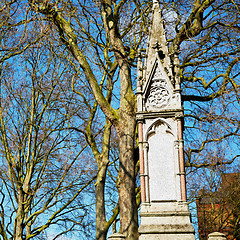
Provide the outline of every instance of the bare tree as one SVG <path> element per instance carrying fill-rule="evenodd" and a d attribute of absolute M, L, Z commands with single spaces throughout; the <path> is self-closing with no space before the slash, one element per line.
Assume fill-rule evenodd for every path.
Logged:
<path fill-rule="evenodd" d="M 0 176 L 1 183 L 0 190 L 1 215 L 0 226 L 0 234 L 3 239 L 31 239 L 41 234 L 43 240 L 45 229 L 58 225 L 58 232 L 51 237 L 55 239 L 65 233 L 78 230 L 88 236 L 91 228 L 91 222 L 84 222 L 89 209 L 85 208 L 85 203 L 80 194 L 89 190 L 89 186 L 95 178 L 96 172 L 94 164 L 88 165 L 89 160 L 81 154 L 87 147 L 78 142 L 82 139 L 74 140 L 74 135 L 69 128 L 69 123 L 72 94 L 71 88 L 67 87 L 66 69 L 58 58 L 43 46 L 47 43 L 43 41 L 25 51 L 20 58 L 5 65 L 1 77 L 1 89 L 0 124 L 1 138 L 0 149 L 2 162 Z M 89 192 L 89 202 L 91 196 Z"/>
<path fill-rule="evenodd" d="M 24 11 L 29 11 L 35 22 L 49 27 L 52 36 L 62 52 L 62 57 L 73 70 L 73 90 L 87 107 L 86 127 L 82 129 L 74 123 L 70 129 L 84 136 L 97 162 L 98 174 L 95 186 L 97 239 L 105 239 L 107 231 L 118 211 L 114 211 L 110 220 L 106 219 L 104 192 L 108 167 L 109 167 L 111 124 L 117 133 L 119 145 L 119 161 L 118 178 L 116 184 L 118 189 L 121 232 L 125 234 L 128 240 L 138 238 L 138 225 L 137 212 L 134 156 L 136 119 L 135 76 L 137 49 L 144 47 L 150 16 L 152 1 L 113 1 L 109 0 L 93 1 L 38 1 L 30 0 Z M 213 1 L 199 0 L 188 2 L 184 1 L 160 1 L 168 39 L 170 56 L 174 65 L 174 75 L 180 75 L 183 91 L 183 98 L 185 112 L 186 146 L 186 165 L 191 173 L 200 168 L 229 164 L 239 157 L 237 143 L 239 134 L 239 119 L 237 114 L 239 107 L 239 33 L 239 2 L 227 0 Z M 221 149 L 222 145 L 226 150 L 221 163 L 215 158 L 205 158 L 211 149 Z M 94 129 L 102 115 L 104 119 L 100 121 L 103 128 L 102 142 L 97 138 Z M 88 94 L 93 94 L 95 99 L 88 103 Z M 83 91 L 90 86 L 91 92 Z M 94 115 L 99 111 L 100 115 Z"/>

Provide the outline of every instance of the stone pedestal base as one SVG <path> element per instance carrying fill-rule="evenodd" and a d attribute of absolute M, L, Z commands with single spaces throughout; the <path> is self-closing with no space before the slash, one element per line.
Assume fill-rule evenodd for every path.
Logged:
<path fill-rule="evenodd" d="M 226 235 L 222 234 L 224 233 L 217 232 L 215 232 L 208 235 L 208 240 L 226 240 L 227 239 Z"/>
<path fill-rule="evenodd" d="M 194 229 L 191 223 L 190 218 L 190 213 L 187 204 L 184 202 L 151 202 L 151 204 L 143 204 L 141 207 L 141 214 L 140 212 L 141 220 L 141 224 L 139 230 L 140 235 L 139 240 L 195 240 Z"/>
<path fill-rule="evenodd" d="M 111 235 L 108 237 L 108 240 L 124 240 L 125 238 L 126 237 L 122 234 L 119 233 L 115 233 Z"/>

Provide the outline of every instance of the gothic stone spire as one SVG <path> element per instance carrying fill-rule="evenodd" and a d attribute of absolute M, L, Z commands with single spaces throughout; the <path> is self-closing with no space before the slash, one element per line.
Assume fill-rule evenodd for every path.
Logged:
<path fill-rule="evenodd" d="M 168 46 L 165 33 L 164 24 L 162 17 L 162 12 L 159 3 L 155 0 L 153 4 L 152 18 L 152 22 L 149 34 L 148 44 L 146 54 L 145 67 L 143 68 L 142 65 L 141 59 L 139 59 L 138 64 L 138 89 L 137 93 L 138 105 L 138 112 L 142 112 L 146 111 L 151 112 L 158 112 L 162 110 L 181 109 L 181 99 L 180 92 L 176 89 L 175 78 L 173 74 L 173 69 L 170 56 L 168 50 Z M 143 75 L 141 70 L 144 69 L 143 73 Z"/>
<path fill-rule="evenodd" d="M 162 12 L 159 5 L 158 1 L 154 1 L 153 5 L 152 18 L 152 22 L 149 36 L 147 52 L 146 65 L 146 79 L 148 79 L 151 72 L 151 70 L 156 59 L 156 57 L 158 57 L 162 64 L 164 69 L 169 77 L 172 78 L 172 68 L 170 59 L 168 51 L 168 47 L 165 32 L 164 26 L 164 22 L 162 18 Z"/>
<path fill-rule="evenodd" d="M 141 224 L 139 230 L 140 235 L 139 240 L 194 240 L 194 230 L 190 221 L 190 215 L 186 199 L 184 160 L 182 131 L 182 123 L 183 111 L 181 105 L 180 83 L 178 71 L 179 65 L 178 56 L 175 54 L 170 57 L 167 44 L 160 6 L 157 0 L 153 1 L 152 23 L 149 34 L 149 40 L 146 53 L 145 68 L 139 53 L 138 68 L 137 103 L 137 117 L 138 123 L 139 145 L 140 174 L 141 188 Z"/>

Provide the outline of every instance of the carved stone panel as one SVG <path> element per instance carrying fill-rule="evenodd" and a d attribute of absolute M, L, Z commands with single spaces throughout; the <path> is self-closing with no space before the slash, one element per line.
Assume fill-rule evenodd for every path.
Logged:
<path fill-rule="evenodd" d="M 151 85 L 147 99 L 146 103 L 146 107 L 148 111 L 152 109 L 158 108 L 162 108 L 168 105 L 171 97 L 170 91 L 167 86 L 166 80 L 162 79 L 153 79 L 151 83 Z"/>
<path fill-rule="evenodd" d="M 175 137 L 173 135 L 169 126 L 162 122 L 158 121 L 149 129 L 148 136 L 149 149 L 148 153 L 149 175 L 150 199 L 150 201 L 158 201 L 175 200 L 177 199 L 176 192 L 176 178 L 175 180 L 176 175 L 174 153 L 174 141 Z"/>
<path fill-rule="evenodd" d="M 160 62 L 157 61 L 155 64 L 154 71 L 150 80 L 149 79 L 148 89 L 146 93 L 145 99 L 145 107 L 147 111 L 157 111 L 165 109 L 176 109 L 181 107 L 181 105 L 180 94 L 173 91 L 173 88 L 169 79 L 163 67 Z"/>

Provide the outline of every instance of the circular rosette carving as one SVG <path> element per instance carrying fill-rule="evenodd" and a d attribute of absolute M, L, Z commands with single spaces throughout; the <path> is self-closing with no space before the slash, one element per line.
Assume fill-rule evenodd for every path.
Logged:
<path fill-rule="evenodd" d="M 168 105 L 171 96 L 169 91 L 167 88 L 167 84 L 165 80 L 161 79 L 159 80 L 154 80 L 150 88 L 148 98 L 147 96 L 146 104 L 147 110 L 153 110 L 156 108 L 162 108 Z"/>

